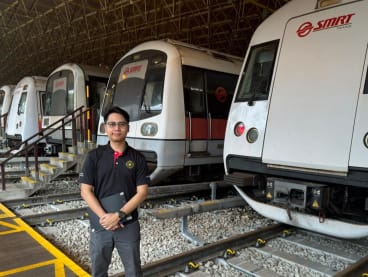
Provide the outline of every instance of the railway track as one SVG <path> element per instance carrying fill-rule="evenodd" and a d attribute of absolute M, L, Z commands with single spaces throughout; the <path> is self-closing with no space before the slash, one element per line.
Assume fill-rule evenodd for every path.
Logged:
<path fill-rule="evenodd" d="M 152 200 L 194 193 L 205 192 L 211 191 L 211 198 L 216 198 L 216 189 L 221 188 L 232 187 L 224 182 L 218 181 L 214 181 L 212 182 L 204 182 L 184 184 L 161 186 L 157 186 L 149 187 L 147 201 Z M 52 203 L 58 203 L 75 200 L 82 200 L 79 191 L 74 193 L 50 194 L 46 195 L 22 198 L 17 199 L 5 200 L 1 202 L 10 209 L 16 210 L 14 209 L 27 208 L 33 206 L 42 205 L 46 205 Z"/>
<path fill-rule="evenodd" d="M 180 254 L 147 264 L 143 266 L 143 276 L 166 276 L 180 272 L 186 272 L 189 264 L 196 264 L 201 261 L 212 259 L 216 257 L 222 256 L 230 249 L 238 249 L 250 246 L 254 244 L 259 236 L 269 239 L 279 235 L 285 227 L 283 224 L 275 224 L 257 230 L 208 244 Z M 118 277 L 125 276 L 124 273 L 114 274 L 113 277 Z"/>
<path fill-rule="evenodd" d="M 347 275 L 340 276 L 362 276 L 360 275 L 349 275 L 351 270 L 364 272 L 364 268 L 357 269 L 358 264 L 367 259 L 368 245 L 362 245 L 360 241 L 343 240 L 298 229 L 291 229 L 291 231 L 286 229 L 282 235 L 269 241 L 265 240 L 260 246 L 249 249 L 247 254 L 240 256 L 243 258 L 234 258 L 234 261 L 228 262 L 229 265 L 253 276 L 264 276 L 264 267 L 258 264 L 243 257 L 258 257 L 262 265 L 266 265 L 277 264 L 276 273 L 283 272 L 281 276 L 285 275 L 285 270 L 288 270 L 287 275 L 291 276 L 297 272 L 301 276 L 336 276 L 340 272 L 345 271 Z"/>
<path fill-rule="evenodd" d="M 225 268 L 230 268 L 244 274 L 244 276 L 261 277 L 278 276 L 336 276 L 340 277 L 345 276 L 367 276 L 368 268 L 368 256 L 355 254 L 344 250 L 344 246 L 348 243 L 356 244 L 356 242 L 349 242 L 323 236 L 327 240 L 334 240 L 337 247 L 333 248 L 321 245 L 317 245 L 307 241 L 307 239 L 302 239 L 298 230 L 294 229 L 287 229 L 289 226 L 282 224 L 274 224 L 269 226 L 203 246 L 194 249 L 171 257 L 166 258 L 147 264 L 143 268 L 143 276 L 180 276 L 184 277 L 197 276 L 212 276 L 207 273 L 199 273 L 195 269 L 199 268 L 199 264 L 207 262 L 211 260 Z M 294 244 L 302 248 L 320 252 L 336 260 L 340 259 L 346 261 L 346 265 L 343 270 L 334 269 L 326 265 L 301 258 L 300 255 L 288 253 L 285 251 L 266 246 L 266 242 L 276 240 L 282 241 L 286 245 Z M 266 265 L 268 259 L 278 259 L 282 261 L 284 268 L 293 267 L 305 268 L 305 272 L 278 272 L 273 269 L 268 269 Z M 241 254 L 237 256 L 236 251 L 244 251 L 244 249 L 251 249 L 253 258 L 259 251 L 264 257 L 259 265 L 250 255 L 248 259 Z M 113 275 L 113 277 L 120 277 L 125 276 L 123 272 Z M 305 236 L 312 235 L 308 232 L 301 231 Z M 293 234 L 294 231 L 300 236 Z M 273 263 L 274 267 L 278 265 Z"/>
<path fill-rule="evenodd" d="M 183 253 L 147 264 L 143 266 L 143 276 L 179 276 L 183 277 L 200 276 L 212 276 L 212 274 L 198 270 L 201 264 L 207 263 L 211 259 L 213 264 L 219 264 L 218 268 L 229 268 L 245 276 L 259 277 L 280 276 L 368 276 L 368 245 L 362 245 L 357 241 L 346 241 L 296 229 L 287 229 L 288 225 L 280 224 L 274 224 L 250 232 L 205 245 Z M 331 260 L 330 264 L 307 258 L 300 254 L 304 251 L 309 252 L 309 256 L 313 252 L 319 253 L 320 257 L 325 256 Z M 317 239 L 331 242 L 334 247 L 321 243 L 312 242 Z M 301 253 L 291 253 L 284 248 L 299 248 Z M 358 251 L 346 251 L 347 244 L 351 244 L 349 249 L 361 249 Z M 112 276 L 119 277 L 125 276 L 123 272 Z M 257 262 L 253 257 L 263 257 Z M 251 252 L 248 256 L 244 254 L 245 250 Z M 281 264 L 283 271 L 277 269 Z M 272 264 L 274 269 L 267 267 Z M 216 276 L 223 276 L 219 272 Z M 279 246 L 284 243 L 284 247 Z"/>
<path fill-rule="evenodd" d="M 56 222 L 74 219 L 82 219 L 89 218 L 85 204 L 80 204 L 78 208 L 70 208 L 69 202 L 76 201 L 84 203 L 79 192 L 74 193 L 70 193 L 47 195 L 17 199 L 8 200 L 1 202 L 6 206 L 18 214 L 25 221 L 32 226 L 40 225 L 42 226 L 54 224 Z M 169 198 L 209 191 L 212 189 L 211 196 L 214 197 L 214 187 L 224 187 L 224 183 L 208 182 L 203 182 L 199 183 L 182 184 L 178 185 L 150 187 L 147 201 Z M 209 209 L 218 209 L 231 207 L 231 201 L 226 199 L 222 200 L 217 200 L 216 204 L 209 207 Z M 44 206 L 43 211 L 32 212 L 31 209 L 35 209 Z M 235 205 L 243 204 L 243 202 L 238 199 Z"/>
<path fill-rule="evenodd" d="M 197 269 L 198 265 L 203 264 L 209 261 L 213 264 L 217 264 L 219 268 L 229 268 L 247 276 L 261 277 L 270 276 L 295 276 L 293 272 L 281 273 L 278 267 L 298 272 L 300 276 L 365 276 L 368 272 L 368 239 L 360 241 L 346 241 L 295 229 L 288 230 L 286 225 L 277 224 L 213 243 L 205 244 L 183 253 L 147 264 L 143 266 L 144 276 L 181 276 L 212 276 L 204 273 Z M 54 211 L 43 213 L 31 214 L 20 216 L 32 226 L 52 226 L 55 222 L 76 219 L 86 219 L 87 215 L 86 207 L 71 209 L 67 207 L 66 202 L 81 201 L 79 193 L 62 194 L 42 196 L 4 201 L 4 204 L 14 210 L 24 210 L 42 205 L 50 206 Z M 209 183 L 185 184 L 167 187 L 152 187 L 150 193 L 150 200 L 155 200 L 179 196 L 209 189 Z M 166 205 L 165 212 L 153 209 L 146 209 L 147 213 L 158 218 L 170 218 L 183 216 L 183 212 L 187 211 L 189 206 L 192 211 L 185 214 L 193 214 L 193 210 L 197 210 L 199 204 L 194 201 L 192 205 L 188 204 L 185 208 Z M 113 276 L 124 276 L 123 271 Z M 299 249 L 291 254 L 290 249 Z M 222 203 L 218 209 L 226 207 Z M 322 260 L 329 260 L 329 263 L 323 263 Z M 320 239 L 309 239 L 314 236 Z M 296 253 L 306 253 L 304 256 Z M 207 202 L 203 207 L 208 208 Z M 318 257 L 313 260 L 309 257 Z"/>

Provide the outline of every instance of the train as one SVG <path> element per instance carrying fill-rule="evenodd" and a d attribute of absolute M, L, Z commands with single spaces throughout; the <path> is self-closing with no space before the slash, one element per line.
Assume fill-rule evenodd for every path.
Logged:
<path fill-rule="evenodd" d="M 103 116 L 110 107 L 118 106 L 126 110 L 130 116 L 130 127 L 127 139 L 128 144 L 141 152 L 146 158 L 150 171 L 150 177 L 152 185 L 177 180 L 196 180 L 199 176 L 203 177 L 208 176 L 222 178 L 224 173 L 222 158 L 224 137 L 226 122 L 232 98 L 238 79 L 243 60 L 242 58 L 174 40 L 166 39 L 144 42 L 131 49 L 115 64 L 110 75 L 101 111 L 97 136 L 97 145 L 108 143 L 108 138 L 105 132 Z"/>
<path fill-rule="evenodd" d="M 56 122 L 81 107 L 88 108 L 95 107 L 96 112 L 95 116 L 89 113 L 89 123 L 86 141 L 96 142 L 96 132 L 91 131 L 97 128 L 98 116 L 106 87 L 110 71 L 107 67 L 86 65 L 74 63 L 67 63 L 59 66 L 51 72 L 47 79 L 46 92 L 42 101 L 42 120 L 41 124 L 43 129 L 48 128 L 52 131 L 57 128 L 60 128 L 46 137 L 45 155 L 55 155 L 60 151 L 63 140 L 60 124 L 55 124 Z M 65 141 L 67 145 L 72 145 L 72 124 L 65 125 Z M 78 124 L 76 125 L 77 133 L 81 132 Z M 54 127 L 50 127 L 54 123 Z"/>
<path fill-rule="evenodd" d="M 327 235 L 343 238 L 356 239 L 368 236 L 368 131 L 366 121 L 368 114 L 368 80 L 367 71 L 368 61 L 367 34 L 365 30 L 368 23 L 368 1 L 338 0 L 291 0 L 262 22 L 253 35 L 246 53 L 240 79 L 231 106 L 227 123 L 224 145 L 225 180 L 234 186 L 247 203 L 261 215 L 279 222 Z"/>
<path fill-rule="evenodd" d="M 21 144 L 26 140 L 40 131 L 40 122 L 42 113 L 41 108 L 41 102 L 42 96 L 45 92 L 47 78 L 42 76 L 24 76 L 18 83 L 14 89 L 13 95 L 8 114 L 5 130 L 5 134 L 7 146 L 15 150 L 20 150 Z M 38 138 L 33 139 L 28 143 L 31 143 Z"/>
<path fill-rule="evenodd" d="M 15 87 L 14 85 L 2 85 L 4 86 L 0 87 L 0 115 L 2 116 L 8 113 L 12 99 L 13 95 L 13 91 Z"/>
<path fill-rule="evenodd" d="M 3 139 L 5 135 L 5 130 L 7 115 L 9 111 L 13 95 L 13 91 L 15 87 L 14 85 L 4 85 L 0 87 L 0 114 L 1 118 L 0 125 L 1 123 L 0 130 L 0 135 Z"/>

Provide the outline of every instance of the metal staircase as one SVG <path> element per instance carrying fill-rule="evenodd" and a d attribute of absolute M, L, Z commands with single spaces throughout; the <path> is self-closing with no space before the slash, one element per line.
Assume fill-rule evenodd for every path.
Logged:
<path fill-rule="evenodd" d="M 88 151 L 96 147 L 96 143 L 87 139 L 88 122 L 87 118 L 91 118 L 91 116 L 86 114 L 93 108 L 87 109 L 81 108 L 66 116 L 28 139 L 21 144 L 17 146 L 17 150 L 11 149 L 2 155 L 4 157 L 0 163 L 2 187 L 0 190 L 0 202 L 3 200 L 28 197 L 41 189 L 46 188 L 49 183 L 61 175 L 71 171 L 78 172 L 83 162 L 85 156 Z M 78 128 L 79 138 L 76 137 L 77 132 L 73 130 L 72 146 L 65 145 L 66 138 L 63 138 L 62 152 L 58 152 L 58 157 L 38 157 L 38 142 L 43 141 L 52 133 L 58 130 L 65 128 L 66 124 L 70 126 L 71 121 L 73 128 Z M 9 174 L 10 164 L 24 157 L 24 174 L 21 175 L 18 182 L 8 182 L 7 177 Z M 79 125 L 75 124 L 77 119 L 79 120 Z M 32 140 L 31 144 L 27 143 Z M 33 156 L 29 154 L 33 152 Z"/>

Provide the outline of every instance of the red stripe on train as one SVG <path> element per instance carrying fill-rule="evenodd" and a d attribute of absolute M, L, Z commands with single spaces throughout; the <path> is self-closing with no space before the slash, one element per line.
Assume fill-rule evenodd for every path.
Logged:
<path fill-rule="evenodd" d="M 195 140 L 204 139 L 213 139 L 211 140 L 219 139 L 223 140 L 224 138 L 227 120 L 225 119 L 211 119 L 211 128 L 209 131 L 209 120 L 202 118 L 192 118 L 190 123 L 190 119 L 186 117 L 186 139 L 190 138 Z M 191 132 L 190 131 L 191 127 Z"/>

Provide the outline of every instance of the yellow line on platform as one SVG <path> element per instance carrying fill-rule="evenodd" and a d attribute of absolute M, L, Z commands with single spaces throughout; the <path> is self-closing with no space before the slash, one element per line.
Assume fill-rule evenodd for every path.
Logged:
<path fill-rule="evenodd" d="M 64 268 L 60 265 L 64 265 L 67 267 L 78 276 L 84 277 L 91 276 L 88 273 L 72 260 L 68 257 L 61 251 L 44 238 L 44 237 L 33 229 L 21 219 L 19 218 L 18 218 L 13 221 L 16 221 L 21 228 L 31 236 L 35 240 L 53 255 L 57 260 L 57 265 L 55 269 L 57 272 L 57 269 L 62 267 L 63 272 Z M 54 276 L 65 276 L 65 274 L 63 275 L 59 275 L 59 273 Z"/>
<path fill-rule="evenodd" d="M 44 261 L 39 263 L 37 263 L 30 265 L 20 267 L 5 271 L 0 272 L 0 276 L 5 276 L 22 272 L 27 271 L 38 268 L 54 264 L 57 260 L 53 259 L 55 260 Z"/>
<path fill-rule="evenodd" d="M 1 202 L 0 205 L 0 211 L 3 211 L 3 214 L 0 214 L 0 218 L 16 217 L 16 215 L 12 212 L 4 205 Z"/>
<path fill-rule="evenodd" d="M 10 231 L 18 231 L 16 232 L 22 231 L 22 227 L 21 229 L 19 225 L 12 224 L 8 222 L 2 221 L 0 221 L 0 225 L 1 225 L 10 229 L 13 229 Z"/>

